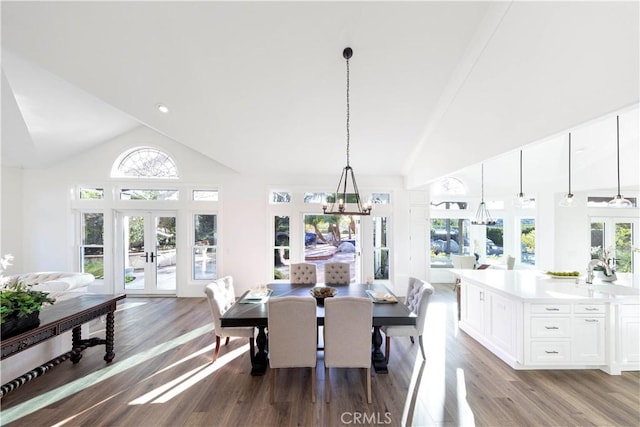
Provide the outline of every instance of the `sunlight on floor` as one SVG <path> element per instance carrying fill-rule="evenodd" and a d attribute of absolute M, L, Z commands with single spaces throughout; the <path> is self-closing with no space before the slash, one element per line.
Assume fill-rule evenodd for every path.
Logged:
<path fill-rule="evenodd" d="M 428 309 L 423 338 L 425 345 L 427 360 L 423 361 L 419 354 L 417 355 L 409 388 L 402 420 L 402 424 L 407 426 L 416 425 L 445 425 L 453 421 L 459 426 L 473 426 L 475 423 L 472 411 L 466 400 L 466 390 L 464 370 L 457 367 L 455 372 L 447 372 L 446 367 L 448 316 L 457 316 L 456 310 L 450 310 L 450 305 L 443 303 L 431 302 Z M 447 419 L 445 407 L 456 411 L 456 420 Z M 456 375 L 455 380 L 451 379 L 447 380 L 447 375 Z M 454 328 L 457 329 L 457 323 L 454 321 Z M 446 389 L 454 386 L 454 390 Z M 456 337 L 456 333 L 450 335 Z"/>
<path fill-rule="evenodd" d="M 217 359 L 215 363 L 211 363 L 199 367 L 169 382 L 130 402 L 130 405 L 137 405 L 149 403 L 164 403 L 170 400 L 213 373 L 235 359 L 241 356 L 249 350 L 249 345 L 247 344 L 227 353 Z M 182 363 L 185 359 L 177 363 Z"/>
<path fill-rule="evenodd" d="M 2 421 L 4 425 L 17 420 L 26 415 L 30 414 L 56 402 L 66 398 L 80 391 L 128 370 L 148 361 L 163 353 L 174 349 L 204 334 L 211 332 L 212 328 L 211 324 L 207 324 L 192 331 L 149 349 L 136 355 L 120 361 L 108 365 L 104 368 L 34 398 L 2 411 Z"/>

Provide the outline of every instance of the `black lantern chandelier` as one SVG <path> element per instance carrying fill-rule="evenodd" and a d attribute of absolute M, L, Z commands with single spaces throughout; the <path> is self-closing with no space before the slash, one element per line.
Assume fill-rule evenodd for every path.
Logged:
<path fill-rule="evenodd" d="M 353 50 L 348 47 L 343 50 L 343 56 L 346 60 L 346 129 L 346 139 L 347 143 L 346 150 L 346 165 L 343 170 L 335 193 L 328 196 L 323 205 L 323 213 L 331 215 L 370 215 L 372 208 L 371 202 L 363 203 L 359 193 L 353 169 L 350 165 L 350 128 L 349 79 L 349 59 L 353 56 Z"/>
<path fill-rule="evenodd" d="M 617 208 L 624 207 L 631 207 L 633 206 L 632 202 L 626 199 L 621 195 L 620 174 L 620 154 L 619 131 L 619 115 L 616 119 L 617 129 L 617 190 L 617 194 L 612 200 L 608 202 L 608 206 Z"/>
<path fill-rule="evenodd" d="M 492 225 L 496 224 L 496 220 L 492 217 L 487 208 L 484 199 L 484 166 L 482 163 L 481 170 L 481 202 L 476 213 L 475 219 L 471 221 L 471 224 L 478 225 Z"/>

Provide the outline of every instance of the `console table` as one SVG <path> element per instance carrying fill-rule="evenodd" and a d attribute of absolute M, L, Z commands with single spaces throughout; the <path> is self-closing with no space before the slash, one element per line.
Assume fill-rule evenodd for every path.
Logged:
<path fill-rule="evenodd" d="M 47 362 L 0 387 L 0 398 L 29 381 L 48 372 L 51 368 L 68 359 L 77 364 L 82 357 L 82 353 L 86 348 L 98 345 L 105 345 L 105 353 L 104 360 L 108 363 L 112 361 L 115 356 L 114 347 L 114 314 L 118 301 L 127 297 L 123 295 L 84 295 L 57 303 L 43 308 L 40 314 L 40 325 L 37 327 L 10 338 L 1 341 L 1 359 L 3 360 L 20 352 L 72 329 L 72 350 Z M 106 330 L 104 339 L 98 338 L 82 339 L 81 325 L 99 317 L 106 314 Z"/>

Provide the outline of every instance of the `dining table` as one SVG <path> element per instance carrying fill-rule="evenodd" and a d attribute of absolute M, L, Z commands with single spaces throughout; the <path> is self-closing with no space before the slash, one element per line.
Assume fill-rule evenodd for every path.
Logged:
<path fill-rule="evenodd" d="M 221 327 L 254 327 L 258 329 L 258 333 L 256 337 L 256 354 L 251 359 L 252 366 L 251 375 L 258 376 L 265 374 L 268 364 L 268 299 L 289 296 L 303 296 L 312 297 L 310 289 L 320 286 L 327 286 L 322 284 L 310 285 L 305 285 L 282 282 L 269 284 L 261 290 L 247 290 L 221 317 Z M 345 296 L 370 298 L 373 302 L 372 317 L 372 365 L 376 373 L 389 373 L 385 356 L 381 349 L 383 341 L 381 331 L 381 326 L 402 325 L 412 326 L 416 324 L 416 316 L 383 284 L 375 283 L 368 284 L 329 285 L 337 290 L 336 294 L 331 298 L 339 298 Z M 317 326 L 324 326 L 325 311 L 323 304 L 316 304 Z"/>

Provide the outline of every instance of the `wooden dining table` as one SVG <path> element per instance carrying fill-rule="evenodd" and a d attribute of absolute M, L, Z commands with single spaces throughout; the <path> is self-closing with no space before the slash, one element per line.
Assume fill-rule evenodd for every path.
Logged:
<path fill-rule="evenodd" d="M 267 285 L 269 296 L 259 300 L 250 300 L 248 297 L 251 291 L 246 292 L 221 316 L 221 327 L 256 327 L 258 331 L 256 342 L 257 351 L 252 360 L 252 367 L 251 374 L 255 376 L 264 375 L 268 364 L 268 347 L 267 342 L 268 316 L 267 299 L 288 296 L 306 296 L 311 297 L 310 291 L 313 287 L 323 285 L 302 285 L 280 282 Z M 377 302 L 372 298 L 373 304 L 372 327 L 372 365 L 377 373 L 388 373 L 386 358 L 381 348 L 383 343 L 380 326 L 403 325 L 416 325 L 416 316 L 402 303 Z M 344 296 L 369 297 L 367 291 L 388 293 L 394 295 L 384 284 L 351 284 L 349 285 L 330 285 L 337 289 L 337 294 L 332 298 L 339 298 Z M 316 305 L 317 323 L 320 326 L 324 325 L 325 310 L 323 305 Z"/>

